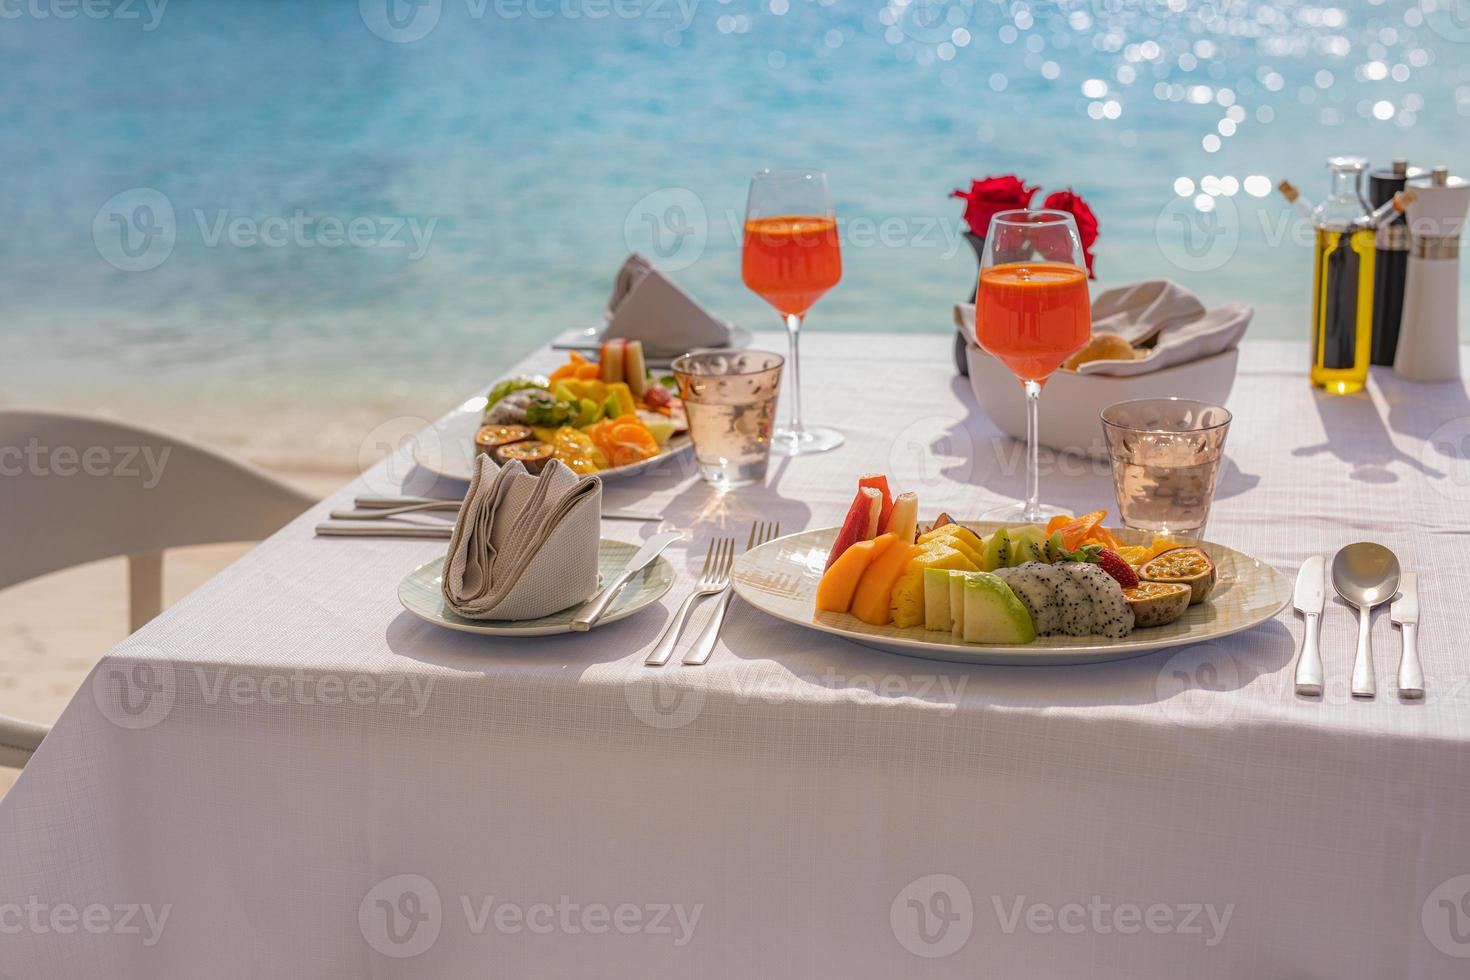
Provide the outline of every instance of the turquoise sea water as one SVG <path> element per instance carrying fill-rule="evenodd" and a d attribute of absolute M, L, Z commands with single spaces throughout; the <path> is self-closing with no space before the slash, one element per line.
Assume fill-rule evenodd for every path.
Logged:
<path fill-rule="evenodd" d="M 810 330 L 945 331 L 975 272 L 951 190 L 983 175 L 1015 172 L 1048 191 L 1071 186 L 1090 200 L 1100 220 L 1099 284 L 1171 275 L 1215 302 L 1246 300 L 1258 308 L 1254 336 L 1303 336 L 1310 280 L 1309 240 L 1269 186 L 1289 176 L 1313 199 L 1326 187 L 1322 158 L 1344 151 L 1470 170 L 1470 23 L 1462 0 L 1315 5 L 1286 2 L 982 2 L 870 0 L 364 0 L 360 3 L 218 2 L 3 0 L 0 4 L 0 218 L 0 344 L 5 349 L 2 400 L 114 411 L 207 438 L 265 460 L 350 462 L 364 430 L 393 415 L 435 414 L 562 329 L 596 321 L 618 264 L 631 248 L 645 251 L 723 317 L 760 328 L 774 315 L 740 285 L 737 232 L 749 173 L 763 166 L 812 165 L 827 169 L 843 226 L 845 280 L 815 308 Z"/>

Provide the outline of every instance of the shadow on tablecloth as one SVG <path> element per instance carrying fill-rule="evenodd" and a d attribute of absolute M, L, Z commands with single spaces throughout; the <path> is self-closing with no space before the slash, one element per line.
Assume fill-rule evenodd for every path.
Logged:
<path fill-rule="evenodd" d="M 1324 442 L 1292 450 L 1293 457 L 1309 457 L 1330 453 L 1347 466 L 1348 479 L 1373 484 L 1397 483 L 1400 475 L 1394 471 L 1395 464 L 1400 464 L 1432 480 L 1444 479 L 1446 474 L 1425 462 L 1422 458 L 1402 451 L 1396 444 L 1370 393 L 1365 391 L 1349 395 L 1336 395 L 1314 390 L 1313 399 L 1326 436 Z M 1406 421 L 1415 414 L 1401 411 L 1399 421 L 1401 425 L 1417 424 Z M 1437 424 L 1442 424 L 1455 416 L 1440 413 Z M 1470 404 L 1461 404 L 1461 413 L 1470 413 Z"/>
<path fill-rule="evenodd" d="M 737 600 L 733 602 L 722 638 L 729 652 L 722 650 L 711 666 L 729 668 L 729 656 L 753 663 L 763 661 L 765 671 L 784 668 L 782 687 L 798 697 L 803 689 L 858 692 L 895 699 L 963 694 L 962 705 L 1055 706 L 1137 705 L 1166 701 L 1184 692 L 1223 693 L 1245 688 L 1262 676 L 1286 677 L 1285 696 L 1291 697 L 1289 670 L 1297 644 L 1286 624 L 1274 619 L 1234 637 L 1161 650 L 1131 659 L 1091 665 L 1051 667 L 1012 667 L 956 664 L 885 653 L 776 620 Z"/>

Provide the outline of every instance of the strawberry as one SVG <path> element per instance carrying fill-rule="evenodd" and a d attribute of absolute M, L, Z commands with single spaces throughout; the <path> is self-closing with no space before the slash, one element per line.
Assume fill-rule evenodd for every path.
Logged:
<path fill-rule="evenodd" d="M 652 408 L 660 408 L 670 404 L 672 400 L 670 392 L 661 383 L 653 382 L 648 385 L 642 394 L 643 403 Z"/>
<path fill-rule="evenodd" d="M 1097 561 L 1102 569 L 1118 581 L 1121 587 L 1125 589 L 1137 587 L 1140 582 L 1139 577 L 1134 569 L 1120 556 L 1116 552 L 1102 547 L 1097 553 Z"/>

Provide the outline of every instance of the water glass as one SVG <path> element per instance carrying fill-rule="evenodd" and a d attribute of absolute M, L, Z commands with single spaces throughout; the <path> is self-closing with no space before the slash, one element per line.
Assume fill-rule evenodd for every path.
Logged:
<path fill-rule="evenodd" d="M 1202 535 L 1215 491 L 1220 462 L 1232 415 L 1219 405 L 1183 398 L 1152 398 L 1120 402 L 1106 408 L 1100 415 L 1109 453 L 1120 516 L 1126 526 L 1187 539 Z"/>
<path fill-rule="evenodd" d="M 687 353 L 674 360 L 672 368 L 685 409 L 700 475 L 709 483 L 723 490 L 764 480 L 771 448 L 772 434 L 784 358 L 777 353 L 755 350 L 712 350 Z"/>

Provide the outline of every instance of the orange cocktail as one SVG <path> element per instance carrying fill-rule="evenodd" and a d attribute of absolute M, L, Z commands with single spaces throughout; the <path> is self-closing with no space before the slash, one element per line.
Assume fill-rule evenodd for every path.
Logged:
<path fill-rule="evenodd" d="M 1015 262 L 986 267 L 980 274 L 976 305 L 976 339 L 980 346 L 1003 362 L 1020 380 L 1044 383 L 1066 358 L 1086 344 L 1090 336 L 1091 318 L 1086 272 L 1077 266 L 1040 262 Z"/>
<path fill-rule="evenodd" d="M 836 219 L 821 216 L 779 215 L 749 219 L 745 224 L 742 257 L 742 272 L 744 284 L 785 315 L 803 317 L 823 294 L 839 282 L 842 269 Z"/>

